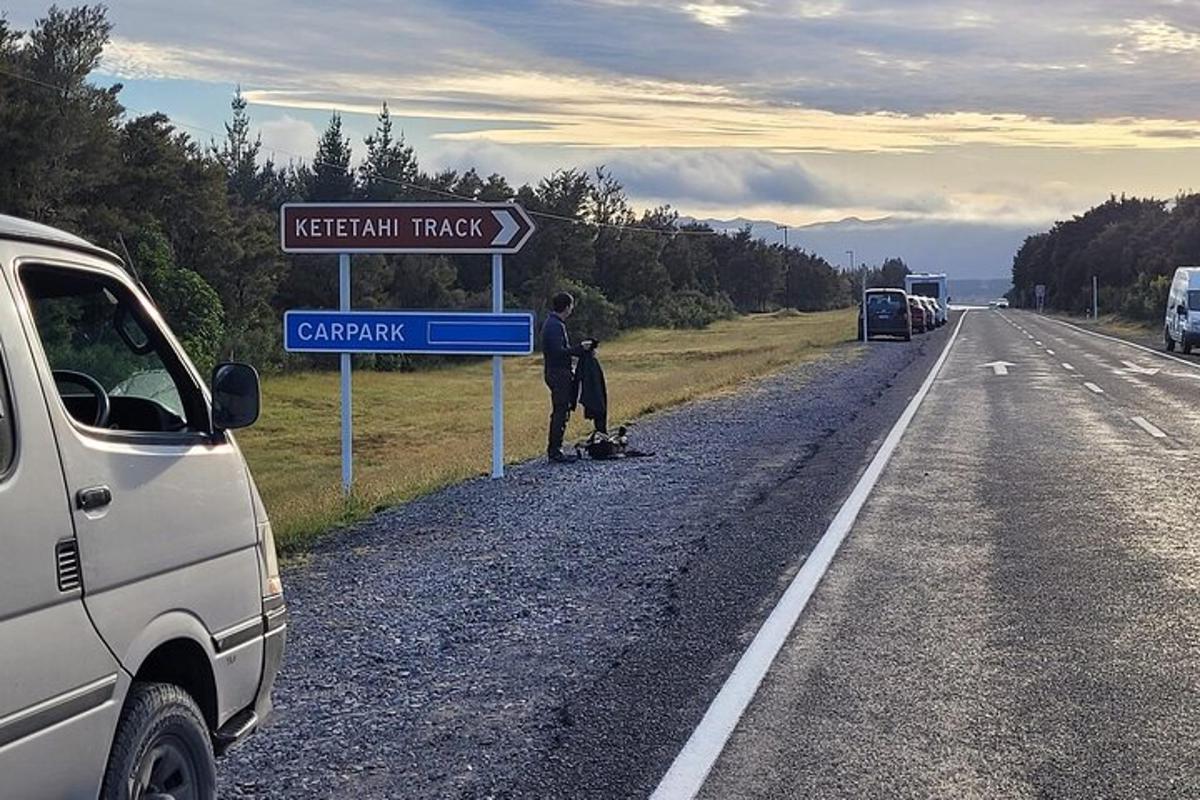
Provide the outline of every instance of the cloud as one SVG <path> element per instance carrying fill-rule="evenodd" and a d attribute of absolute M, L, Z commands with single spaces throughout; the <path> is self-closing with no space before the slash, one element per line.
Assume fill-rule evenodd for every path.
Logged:
<path fill-rule="evenodd" d="M 699 23 L 713 27 L 722 28 L 737 18 L 749 13 L 749 9 L 738 5 L 715 3 L 687 3 L 681 9 L 691 16 Z"/>
<path fill-rule="evenodd" d="M 1136 20 L 1130 23 L 1129 27 L 1132 38 L 1131 49 L 1139 53 L 1178 54 L 1187 54 L 1200 52 L 1200 33 L 1184 30 L 1160 19 L 1154 20 Z"/>
<path fill-rule="evenodd" d="M 285 114 L 281 117 L 262 122 L 259 128 L 263 142 L 263 155 L 271 158 L 280 164 L 302 157 L 299 154 L 311 153 L 319 135 L 315 126 L 309 122 Z"/>

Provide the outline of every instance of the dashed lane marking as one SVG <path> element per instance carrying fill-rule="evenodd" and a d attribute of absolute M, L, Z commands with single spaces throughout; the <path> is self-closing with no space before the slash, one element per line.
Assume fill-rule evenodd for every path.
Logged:
<path fill-rule="evenodd" d="M 1155 438 L 1162 439 L 1167 438 L 1167 434 L 1144 418 L 1139 416 L 1135 416 L 1130 419 L 1143 430 L 1151 436 Z"/>
<path fill-rule="evenodd" d="M 1096 384 L 1091 382 L 1085 382 L 1084 385 L 1087 389 L 1096 394 L 1103 394 L 1106 392 Z"/>
<path fill-rule="evenodd" d="M 1069 371 L 1075 371 L 1075 367 L 1069 363 L 1065 362 L 1062 362 L 1062 367 Z"/>

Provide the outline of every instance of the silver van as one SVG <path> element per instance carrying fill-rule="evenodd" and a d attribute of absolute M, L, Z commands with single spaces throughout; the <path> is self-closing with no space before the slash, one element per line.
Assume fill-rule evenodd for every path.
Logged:
<path fill-rule="evenodd" d="M 1164 343 L 1166 351 L 1174 351 L 1178 344 L 1183 354 L 1189 354 L 1194 346 L 1200 343 L 1200 267 L 1181 267 L 1176 269 L 1169 291 L 1164 323 Z"/>
<path fill-rule="evenodd" d="M 215 798 L 215 756 L 255 729 L 271 711 L 270 693 L 284 650 L 286 615 L 270 523 L 231 430 L 252 424 L 259 414 L 259 376 L 247 365 L 223 364 L 214 369 L 210 391 L 139 284 L 113 254 L 52 228 L 0 215 L 0 797 L 10 800 L 93 798 Z"/>

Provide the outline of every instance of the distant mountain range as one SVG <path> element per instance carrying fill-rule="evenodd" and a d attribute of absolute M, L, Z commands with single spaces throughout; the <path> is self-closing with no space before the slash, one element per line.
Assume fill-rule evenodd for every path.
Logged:
<path fill-rule="evenodd" d="M 833 265 L 846 266 L 849 262 L 848 250 L 853 250 L 856 263 L 878 265 L 891 256 L 902 258 L 913 271 L 944 272 L 952 279 L 1005 279 L 1010 276 L 1013 257 L 1027 236 L 1039 232 L 1038 226 L 1013 225 L 941 220 L 913 220 L 890 218 L 871 220 L 849 218 L 841 221 L 790 228 L 787 232 L 788 243 L 822 256 Z M 784 243 L 784 233 L 774 221 L 737 218 L 732 220 L 694 219 L 717 230 L 735 231 L 750 225 L 753 236 L 774 243 Z"/>

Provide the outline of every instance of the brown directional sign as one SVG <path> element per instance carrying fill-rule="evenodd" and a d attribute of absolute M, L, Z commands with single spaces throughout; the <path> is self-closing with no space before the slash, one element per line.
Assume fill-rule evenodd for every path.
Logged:
<path fill-rule="evenodd" d="M 281 210 L 281 241 L 284 252 L 303 253 L 420 253 L 509 254 L 518 252 L 534 232 L 535 225 L 523 207 L 510 203 L 455 202 L 451 203 L 403 203 L 285 204 Z"/>

